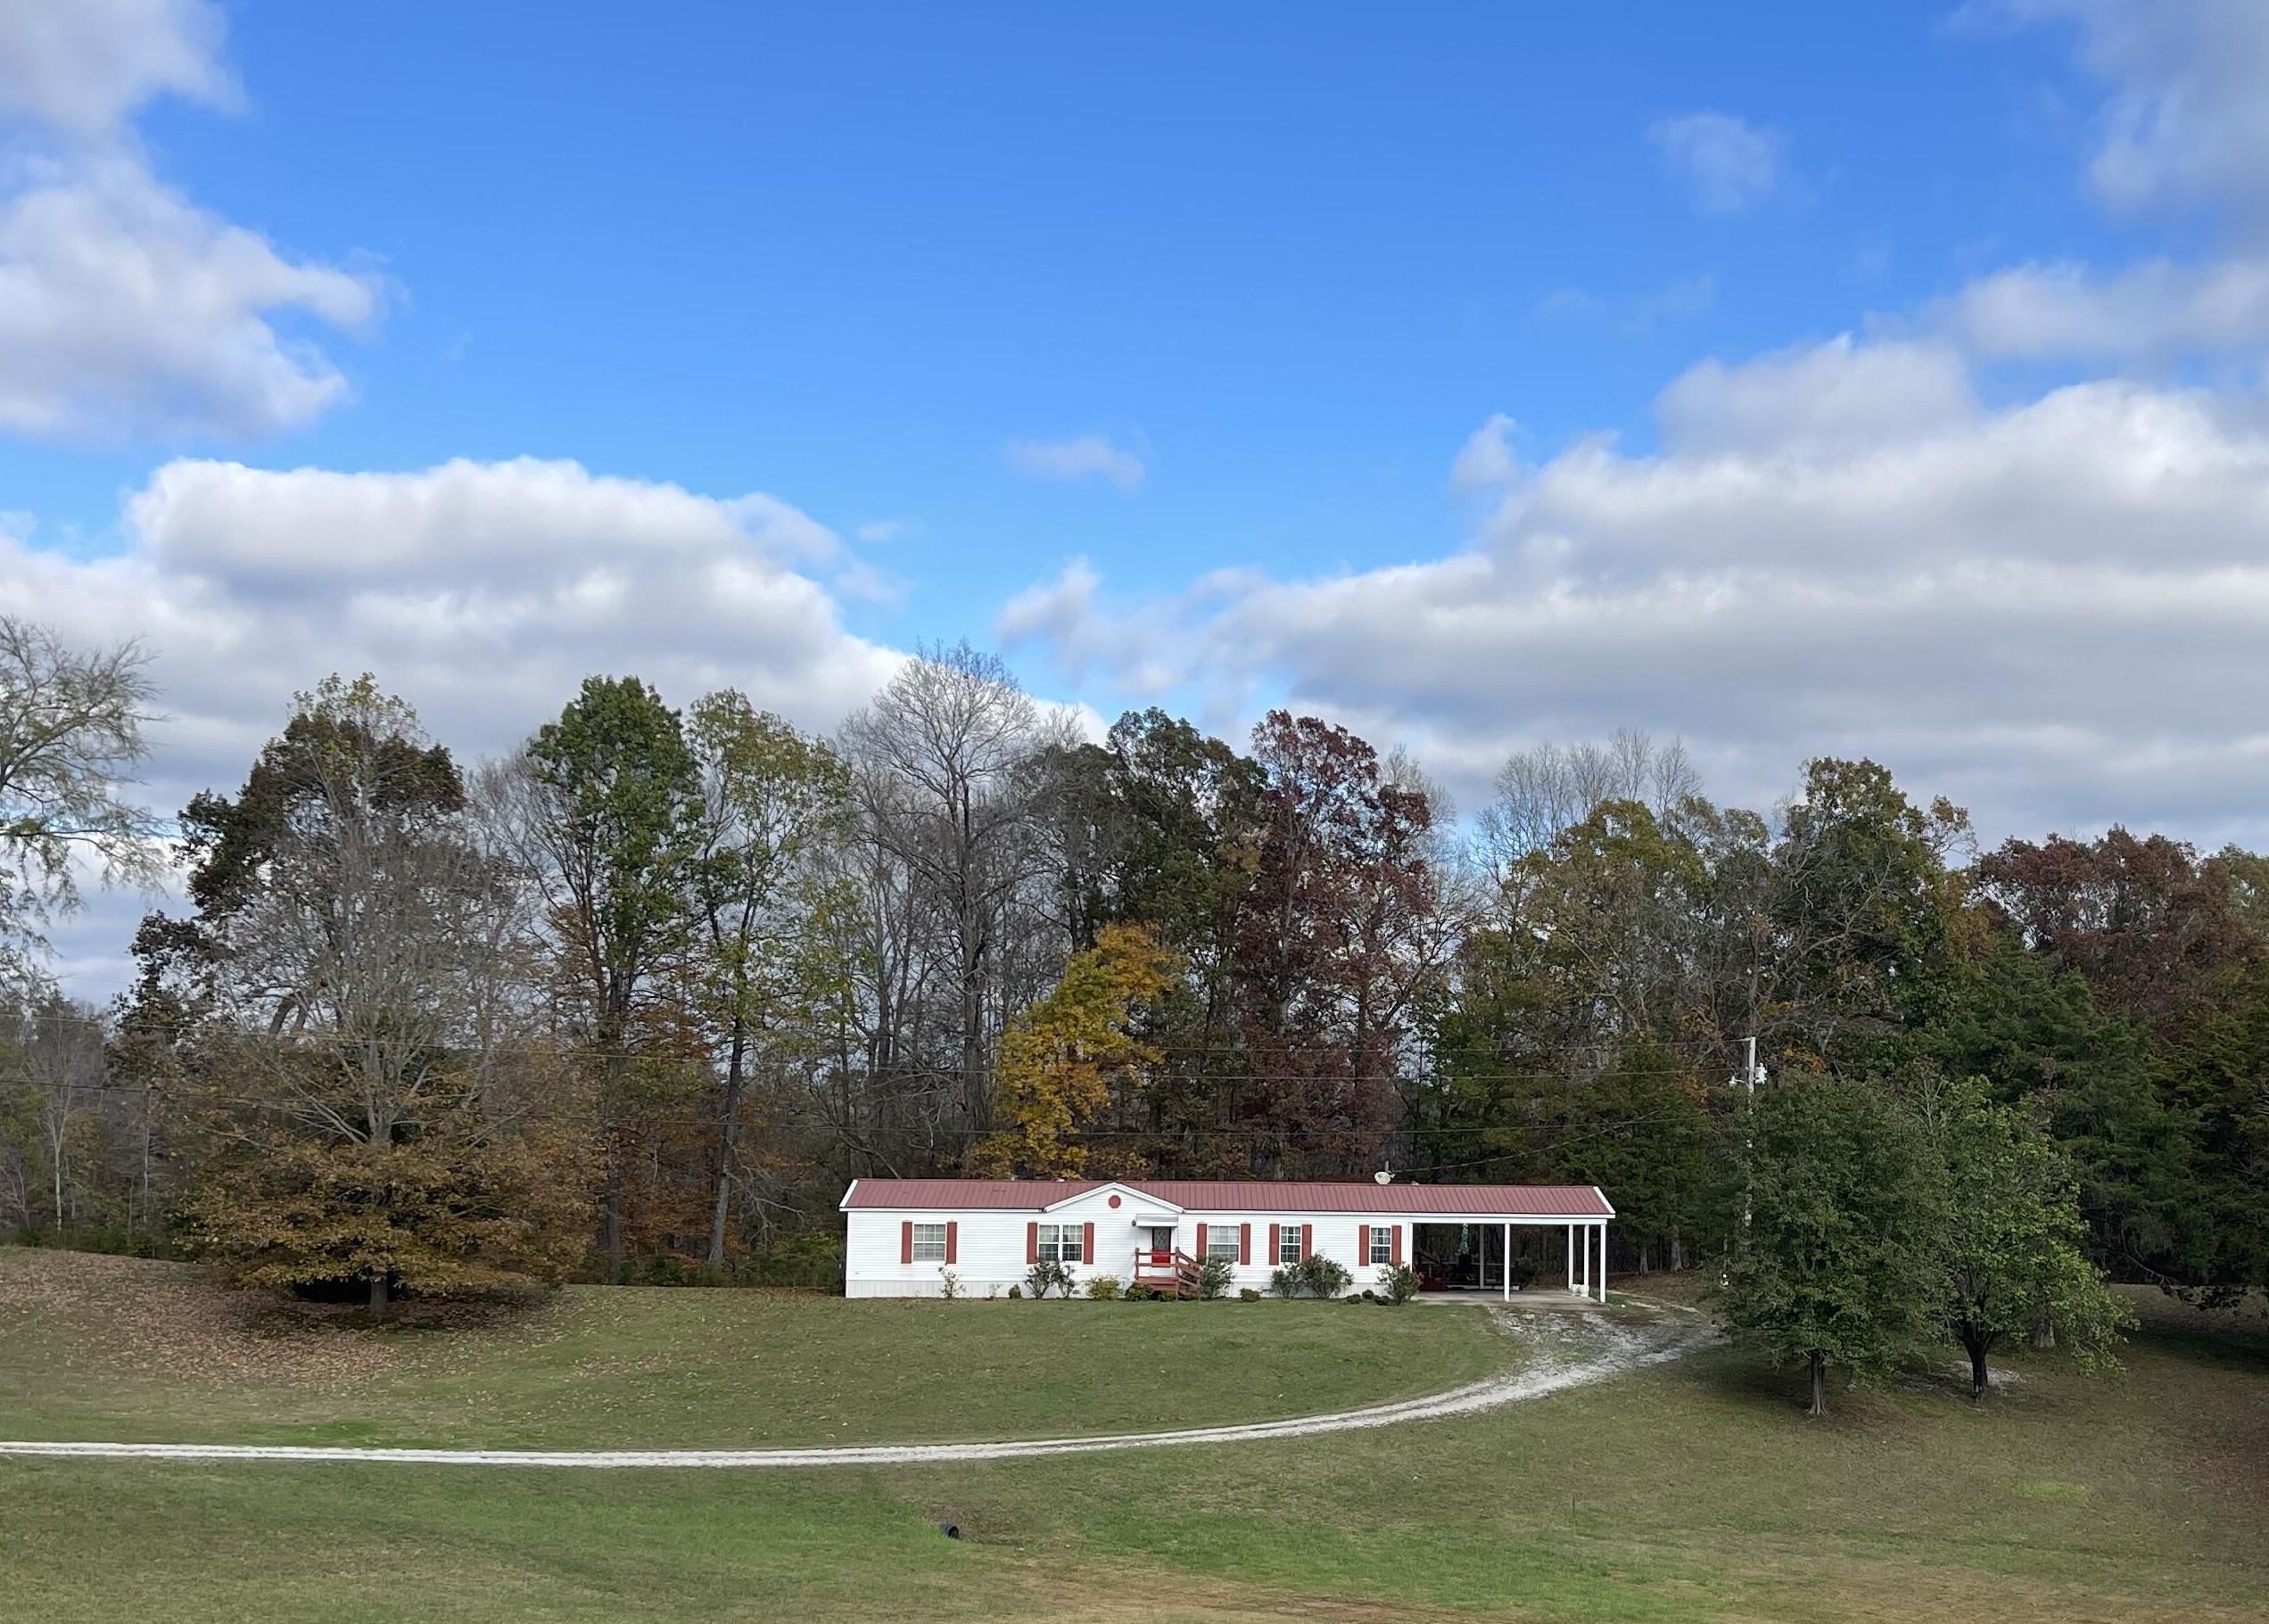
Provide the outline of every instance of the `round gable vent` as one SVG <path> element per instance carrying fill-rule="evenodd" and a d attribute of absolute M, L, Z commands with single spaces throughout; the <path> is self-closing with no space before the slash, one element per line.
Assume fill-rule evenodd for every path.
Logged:
<path fill-rule="evenodd" d="M 1114 1209 L 1119 1208 L 1121 1204 L 1121 1197 L 1116 1193 L 1108 1198 L 1108 1206 Z"/>

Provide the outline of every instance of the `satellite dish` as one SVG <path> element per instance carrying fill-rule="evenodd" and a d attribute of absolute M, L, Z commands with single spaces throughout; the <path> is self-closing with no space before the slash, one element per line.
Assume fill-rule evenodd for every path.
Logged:
<path fill-rule="evenodd" d="M 1383 1168 L 1374 1173 L 1373 1176 L 1375 1183 L 1384 1186 L 1390 1183 L 1393 1176 L 1390 1168 Z"/>

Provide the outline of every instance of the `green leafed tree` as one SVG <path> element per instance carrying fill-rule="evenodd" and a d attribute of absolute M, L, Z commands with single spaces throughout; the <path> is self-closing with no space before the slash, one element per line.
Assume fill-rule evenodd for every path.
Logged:
<path fill-rule="evenodd" d="M 567 1009 L 599 1062 L 599 1106 L 603 1146 L 602 1241 L 609 1281 L 620 1281 L 624 1262 L 624 1178 L 650 1070 L 630 1064 L 650 1000 L 666 973 L 680 966 L 695 936 L 697 908 L 693 889 L 703 827 L 700 769 L 678 713 L 640 679 L 593 676 L 556 721 L 542 725 L 524 747 L 521 771 L 502 787 L 520 847 L 545 887 Z"/>
<path fill-rule="evenodd" d="M 1728 1323 L 1778 1361 L 1808 1365 L 1811 1415 L 1825 1414 L 1827 1368 L 1836 1364 L 1861 1374 L 1882 1372 L 1925 1331 L 1936 1299 L 1931 1289 L 1933 1199 L 1927 1150 L 1911 1115 L 1878 1087 L 1837 1078 L 1796 1074 L 1759 1093 L 1733 1129 L 1742 1137 L 1747 1218 L 1738 1233 L 1721 1294 Z"/>
<path fill-rule="evenodd" d="M 1935 1182 L 1932 1237 L 1936 1318 L 1968 1356 L 1974 1398 L 1988 1394 L 1988 1356 L 2007 1340 L 2047 1332 L 2085 1368 L 2106 1367 L 2132 1315 L 2087 1257 L 2075 1177 L 2068 1158 L 2049 1136 L 2037 1117 L 2020 1107 L 1994 1104 L 1981 1081 L 1951 1084 L 1929 1075 L 1913 1090 Z"/>
<path fill-rule="evenodd" d="M 752 1068 L 802 1041 L 808 1014 L 826 992 L 812 984 L 813 897 L 809 860 L 821 844 L 841 834 L 848 809 L 849 771 L 835 752 L 771 713 L 757 710 L 736 689 L 705 695 L 692 709 L 687 731 L 701 772 L 701 826 L 693 879 L 702 937 L 696 982 L 700 1010 L 722 1059 L 707 1263 L 714 1269 L 724 1266 L 746 1092 Z"/>
<path fill-rule="evenodd" d="M 2163 1060 L 2170 1109 L 2180 1113 L 2189 1130 L 2190 1156 L 2183 1168 L 2182 1226 L 2189 1240 L 2186 1296 L 2216 1306 L 2238 1301 L 2246 1290 L 2269 1288 L 2269 967 L 2257 962 L 2231 979 L 2220 1008 L 2204 1016 Z"/>
<path fill-rule="evenodd" d="M 1911 1026 L 1943 1018 L 1949 955 L 1949 930 L 1961 886 L 1946 865 L 1973 839 L 1966 812 L 1943 799 L 1918 808 L 1902 793 L 1886 770 L 1871 762 L 1819 759 L 1807 763 L 1803 794 L 1784 812 L 1782 837 L 1773 850 L 1770 903 L 1775 971 L 1760 1025 L 1779 1048 L 1853 1075 L 1883 1064 L 1885 1046 Z"/>

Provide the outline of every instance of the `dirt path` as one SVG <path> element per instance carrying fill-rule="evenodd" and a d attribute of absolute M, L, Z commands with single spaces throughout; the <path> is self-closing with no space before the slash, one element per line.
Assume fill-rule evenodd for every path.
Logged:
<path fill-rule="evenodd" d="M 0 1441 L 0 1455 L 212 1461 L 276 1461 L 595 1468 L 796 1468 L 937 1463 L 1023 1458 L 1180 1445 L 1231 1444 L 1381 1427 L 1487 1411 L 1677 1358 L 1713 1340 L 1716 1332 L 1703 1325 L 1629 1320 L 1594 1311 L 1577 1314 L 1520 1314 L 1490 1308 L 1498 1327 L 1525 1346 L 1528 1356 L 1521 1364 L 1492 1377 L 1424 1397 L 1287 1420 L 1154 1432 L 978 1443 L 884 1445 L 731 1450 L 498 1450 L 296 1446 Z"/>

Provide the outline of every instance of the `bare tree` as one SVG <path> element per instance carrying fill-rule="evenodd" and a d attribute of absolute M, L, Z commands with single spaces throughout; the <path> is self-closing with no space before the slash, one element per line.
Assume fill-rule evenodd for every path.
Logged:
<path fill-rule="evenodd" d="M 143 729 L 154 719 L 145 653 L 131 640 L 95 653 L 75 650 L 44 626 L 0 614 L 0 980 L 29 981 L 51 919 L 78 905 L 76 866 L 92 864 L 105 883 L 153 883 L 161 870 L 153 816 L 124 795 L 135 771 L 149 754 Z"/>
<path fill-rule="evenodd" d="M 1659 746 L 1644 732 L 1625 728 L 1605 744 L 1582 742 L 1564 746 L 1547 741 L 1512 755 L 1494 778 L 1495 798 L 1480 816 L 1483 839 L 1500 869 L 1546 845 L 1606 800 L 1637 801 L 1661 819 L 1702 792 L 1701 776 L 1679 739 Z"/>
<path fill-rule="evenodd" d="M 104 1034 L 99 1010 L 47 994 L 34 1001 L 8 1000 L 0 1022 L 0 1228 L 50 1228 L 63 1233 L 106 1215 L 87 1211 L 81 1194 L 90 1182 L 100 1191 L 110 1136 L 102 1111 L 105 1100 Z"/>
<path fill-rule="evenodd" d="M 997 975 L 1005 948 L 1002 919 L 1018 890 L 1036 876 L 1038 850 L 1033 837 L 1036 786 L 1030 767 L 1047 738 L 1044 717 L 997 657 L 964 645 L 928 650 L 903 667 L 870 705 L 845 724 L 843 745 L 857 767 L 853 790 L 865 837 L 905 871 L 938 910 L 948 935 L 946 974 L 956 1018 L 954 1065 L 964 1127 L 975 1134 L 990 1125 L 989 1040 L 998 1017 L 988 1022 L 988 981 Z"/>

